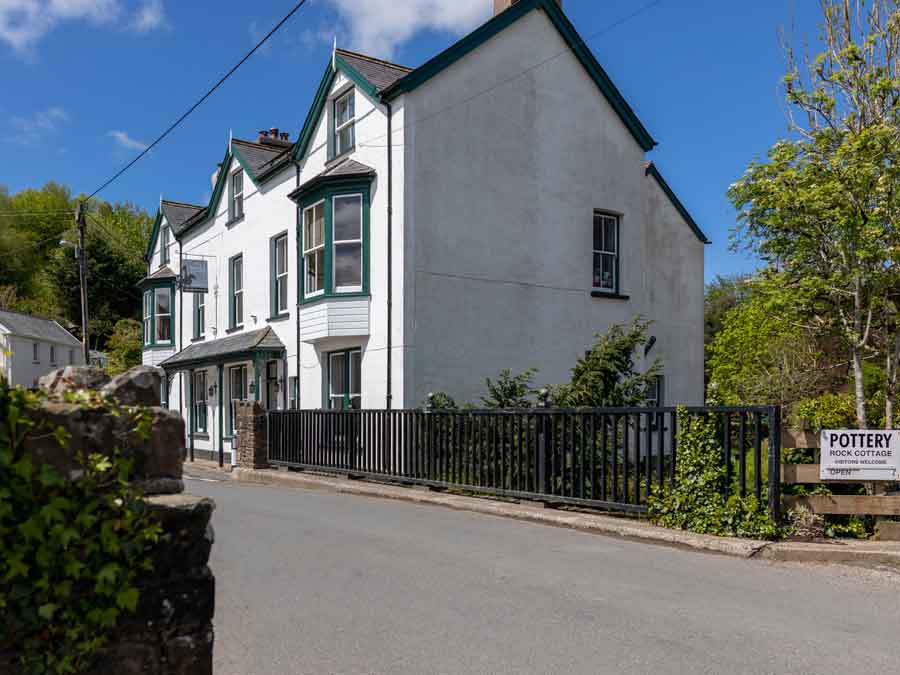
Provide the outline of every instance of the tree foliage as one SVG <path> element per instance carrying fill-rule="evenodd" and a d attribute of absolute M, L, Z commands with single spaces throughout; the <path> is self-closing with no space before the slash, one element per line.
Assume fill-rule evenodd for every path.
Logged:
<path fill-rule="evenodd" d="M 484 408 L 501 409 L 526 408 L 534 407 L 537 390 L 533 386 L 532 381 L 537 370 L 532 368 L 514 375 L 508 368 L 501 371 L 497 379 L 486 378 L 485 383 L 488 393 L 480 399 Z"/>
<path fill-rule="evenodd" d="M 896 368 L 900 342 L 896 337 L 896 321 L 890 321 L 887 301 L 899 287 L 897 265 L 900 246 L 900 93 L 900 0 L 823 0 L 822 53 L 805 67 L 788 46 L 789 71 L 785 86 L 793 138 L 780 141 L 771 148 L 766 162 L 753 162 L 743 177 L 728 190 L 740 216 L 736 237 L 808 294 L 819 299 L 825 317 L 840 335 L 850 352 L 854 374 L 857 423 L 865 428 L 863 360 L 880 330 L 890 351 L 889 369 Z"/>
<path fill-rule="evenodd" d="M 39 189 L 27 189 L 12 195 L 0 185 L 0 306 L 54 318 L 80 336 L 81 312 L 78 269 L 73 250 L 60 244 L 60 240 L 76 241 L 74 212 L 77 201 L 66 187 L 51 182 Z M 89 325 L 92 347 L 104 349 L 117 321 L 122 318 L 140 318 L 140 295 L 134 285 L 144 274 L 143 254 L 153 221 L 147 213 L 127 203 L 112 204 L 92 201 L 87 210 L 87 250 Z"/>
<path fill-rule="evenodd" d="M 776 403 L 787 408 L 798 400 L 812 396 L 836 384 L 843 372 L 832 367 L 823 348 L 823 334 L 827 334 L 812 305 L 796 288 L 789 287 L 781 274 L 761 277 L 752 282 L 753 291 L 748 298 L 728 311 L 723 320 L 721 329 L 714 337 L 708 348 L 709 397 L 716 403 L 731 405 L 765 405 Z"/>
<path fill-rule="evenodd" d="M 597 341 L 584 357 L 579 358 L 573 370 L 570 382 L 557 386 L 552 393 L 553 404 L 559 407 L 625 407 L 643 404 L 661 369 L 661 362 L 656 358 L 641 370 L 638 366 L 637 359 L 648 343 L 648 329 L 651 322 L 636 318 L 628 325 L 613 324 L 606 333 L 597 335 Z"/>
<path fill-rule="evenodd" d="M 142 323 L 133 319 L 122 319 L 117 322 L 109 339 L 107 348 L 109 360 L 108 370 L 111 375 L 116 375 L 142 363 Z"/>

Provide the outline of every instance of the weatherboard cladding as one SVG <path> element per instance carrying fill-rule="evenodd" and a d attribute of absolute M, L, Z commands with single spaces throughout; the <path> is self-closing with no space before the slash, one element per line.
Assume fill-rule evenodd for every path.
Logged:
<path fill-rule="evenodd" d="M 16 336 L 57 343 L 80 346 L 81 342 L 54 320 L 34 316 L 11 311 L 0 310 L 0 327 Z"/>
<path fill-rule="evenodd" d="M 180 367 L 188 364 L 223 361 L 230 356 L 239 356 L 258 351 L 276 352 L 284 349 L 284 345 L 270 326 L 262 329 L 241 333 L 216 340 L 195 343 L 162 362 L 160 366 L 169 370 L 176 370 Z"/>

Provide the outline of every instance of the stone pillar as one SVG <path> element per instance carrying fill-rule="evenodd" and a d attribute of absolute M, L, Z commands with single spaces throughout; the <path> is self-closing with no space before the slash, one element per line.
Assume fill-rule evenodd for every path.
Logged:
<path fill-rule="evenodd" d="M 255 469 L 268 468 L 267 425 L 266 411 L 258 401 L 248 400 L 236 402 L 236 433 L 238 437 L 237 463 L 239 467 Z"/>

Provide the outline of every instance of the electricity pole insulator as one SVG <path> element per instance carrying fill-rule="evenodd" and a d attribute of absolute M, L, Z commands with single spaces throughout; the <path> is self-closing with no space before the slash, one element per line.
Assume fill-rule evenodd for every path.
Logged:
<path fill-rule="evenodd" d="M 89 336 L 88 333 L 88 305 L 86 279 L 86 255 L 85 230 L 86 226 L 85 211 L 85 206 L 84 202 L 77 203 L 75 219 L 78 230 L 79 241 L 77 251 L 79 266 L 80 292 L 81 300 L 82 326 L 82 337 L 84 361 L 85 365 L 89 365 L 90 361 Z"/>

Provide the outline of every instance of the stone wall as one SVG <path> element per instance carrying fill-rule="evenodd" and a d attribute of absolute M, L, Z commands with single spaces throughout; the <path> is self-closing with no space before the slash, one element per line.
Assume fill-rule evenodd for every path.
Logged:
<path fill-rule="evenodd" d="M 241 401 L 236 403 L 236 430 L 238 439 L 237 464 L 244 468 L 268 468 L 267 441 L 267 426 L 266 411 L 258 401 Z"/>
<path fill-rule="evenodd" d="M 66 430 L 70 436 L 69 446 L 62 449 L 54 436 L 36 432 L 25 439 L 24 446 L 36 461 L 50 464 L 72 478 L 77 477 L 76 451 L 105 452 L 117 446 L 135 459 L 136 472 L 151 512 L 164 530 L 154 554 L 154 571 L 137 583 L 140 597 L 135 615 L 123 614 L 109 643 L 87 675 L 203 675 L 212 673 L 213 619 L 215 599 L 215 580 L 207 564 L 214 536 L 210 521 L 215 504 L 209 499 L 183 494 L 182 467 L 184 452 L 184 422 L 178 414 L 159 407 L 161 370 L 142 365 L 111 380 L 96 367 L 69 367 L 48 374 L 39 383 L 49 394 L 34 414 L 36 418 Z M 149 407 L 154 418 L 149 438 L 139 438 L 126 416 L 117 417 L 65 399 L 63 393 L 83 389 L 97 390 L 122 404 Z M 0 654 L 0 672 L 15 672 L 16 654 Z"/>

